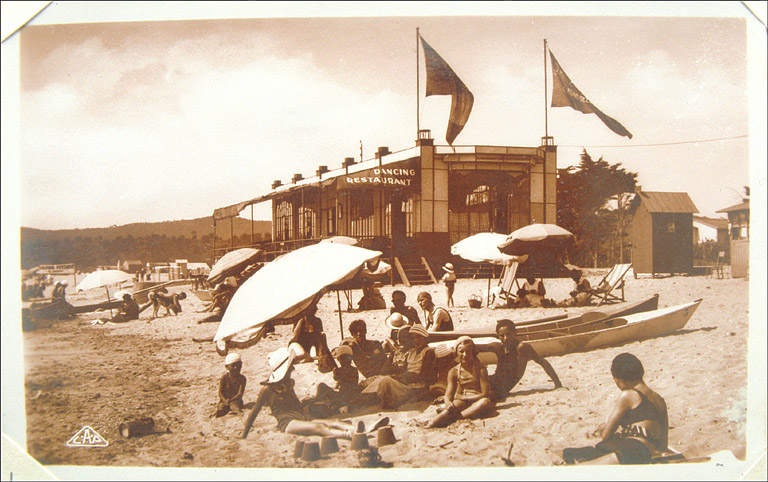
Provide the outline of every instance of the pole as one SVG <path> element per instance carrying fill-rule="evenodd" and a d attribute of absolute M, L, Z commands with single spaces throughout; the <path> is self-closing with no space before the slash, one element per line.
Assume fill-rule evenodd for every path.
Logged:
<path fill-rule="evenodd" d="M 417 139 L 419 139 L 420 124 L 419 121 L 419 37 L 420 37 L 419 33 L 419 29 L 417 26 L 416 31 L 416 47 L 417 59 L 416 78 L 417 82 L 416 89 L 417 94 L 416 98 L 417 116 Z"/>
<path fill-rule="evenodd" d="M 544 38 L 544 84 L 545 88 L 544 92 L 545 102 L 545 137 L 548 137 L 548 119 L 547 98 L 547 64 L 546 60 L 547 54 L 547 42 Z"/>
<path fill-rule="evenodd" d="M 336 290 L 337 296 L 337 304 L 339 320 L 340 328 L 340 338 L 342 341 L 344 337 L 343 334 L 343 327 L 341 309 L 339 290 Z"/>
<path fill-rule="evenodd" d="M 251 247 L 253 247 L 254 243 L 254 228 L 253 209 L 253 204 L 251 204 Z"/>

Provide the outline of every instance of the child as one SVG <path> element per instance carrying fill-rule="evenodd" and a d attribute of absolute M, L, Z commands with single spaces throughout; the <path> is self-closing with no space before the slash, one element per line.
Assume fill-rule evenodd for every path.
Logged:
<path fill-rule="evenodd" d="M 225 359 L 225 367 L 227 371 L 221 378 L 218 391 L 219 401 L 214 417 L 220 417 L 229 413 L 238 414 L 242 412 L 243 408 L 243 396 L 246 384 L 246 377 L 240 373 L 242 367 L 242 363 L 240 355 L 235 353 L 229 353 Z"/>
<path fill-rule="evenodd" d="M 452 263 L 447 263 L 443 266 L 443 270 L 447 273 L 445 273 L 441 280 L 446 285 L 447 303 L 447 307 L 454 307 L 453 295 L 457 278 L 454 272 L 454 267 Z"/>
<path fill-rule="evenodd" d="M 352 365 L 353 359 L 353 353 L 352 348 L 346 345 L 341 345 L 333 350 L 333 355 L 338 362 L 339 366 L 333 370 L 333 377 L 336 382 L 335 390 L 321 382 L 317 388 L 317 393 L 315 397 L 302 403 L 308 407 L 310 414 L 317 418 L 325 418 L 333 414 L 349 412 L 349 406 L 356 402 L 361 390 L 358 385 L 359 375 L 358 368 Z"/>
<path fill-rule="evenodd" d="M 649 464 L 653 456 L 668 450 L 668 414 L 665 400 L 647 386 L 643 380 L 644 371 L 641 361 L 631 354 L 623 353 L 613 359 L 611 370 L 614 381 L 621 392 L 612 412 L 601 431 L 601 441 L 595 447 L 568 448 L 563 451 L 563 458 L 568 463 L 585 462 L 591 464 Z"/>
<path fill-rule="evenodd" d="M 350 439 L 355 432 L 361 433 L 366 431 L 362 421 L 358 423 L 357 428 L 348 422 L 341 421 L 309 420 L 294 390 L 294 382 L 290 376 L 293 369 L 293 360 L 294 354 L 286 348 L 281 348 L 270 354 L 268 360 L 269 365 L 272 372 L 258 395 L 256 402 L 245 423 L 242 438 L 246 438 L 254 421 L 263 406 L 268 406 L 276 420 L 278 429 L 283 432 L 298 435 L 310 436 L 315 435 L 336 437 Z M 377 422 L 371 430 L 372 431 L 388 423 L 388 418 Z"/>
<path fill-rule="evenodd" d="M 466 335 L 457 339 L 456 354 L 460 362 L 450 370 L 448 374 L 444 400 L 445 405 L 435 418 L 428 423 L 427 428 L 444 427 L 461 418 L 479 418 L 485 416 L 493 409 L 494 405 L 489 398 L 489 382 L 487 370 L 477 357 L 477 349 L 472 339 Z"/>

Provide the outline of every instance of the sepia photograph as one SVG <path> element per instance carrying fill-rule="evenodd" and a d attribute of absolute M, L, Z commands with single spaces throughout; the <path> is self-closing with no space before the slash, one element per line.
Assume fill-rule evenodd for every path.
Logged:
<path fill-rule="evenodd" d="M 15 20 L 3 1 L 2 226 L 2 480 L 233 479 L 347 480 L 351 479 L 764 480 L 766 476 L 766 2 L 63 2 L 30 2 Z"/>

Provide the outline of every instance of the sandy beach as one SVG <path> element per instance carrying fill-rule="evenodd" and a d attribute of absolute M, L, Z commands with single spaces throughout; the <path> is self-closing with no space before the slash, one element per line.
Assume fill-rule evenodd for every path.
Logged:
<path fill-rule="evenodd" d="M 341 451 L 312 463 L 293 458 L 294 445 L 301 437 L 279 432 L 268 410 L 261 411 L 247 440 L 239 438 L 246 415 L 228 415 L 219 419 L 210 418 L 217 400 L 218 379 L 224 372 L 223 360 L 211 342 L 197 343 L 192 338 L 214 335 L 218 323 L 197 324 L 203 304 L 184 285 L 172 288 L 189 292 L 181 314 L 151 320 L 151 309 L 143 311 L 140 320 L 118 325 L 91 325 L 97 314 L 91 313 L 24 333 L 24 359 L 28 453 L 43 464 L 169 467 L 292 467 L 336 468 L 359 467 L 357 453 L 349 449 L 349 441 L 339 440 Z M 595 429 L 606 419 L 619 392 L 609 373 L 612 358 L 622 352 L 633 352 L 644 364 L 647 384 L 665 397 L 669 408 L 669 445 L 692 459 L 727 449 L 743 457 L 746 449 L 747 400 L 748 280 L 700 277 L 634 278 L 631 273 L 626 278 L 626 299 L 633 302 L 660 293 L 660 308 L 704 298 L 702 304 L 682 331 L 659 338 L 603 349 L 548 358 L 565 386 L 557 391 L 540 366 L 530 363 L 523 379 L 490 419 L 458 422 L 444 429 L 426 429 L 423 424 L 435 415 L 436 407 L 425 402 L 411 403 L 394 412 L 382 412 L 377 406 L 342 417 L 371 424 L 382 415 L 389 415 L 398 443 L 379 448 L 382 459 L 399 468 L 444 467 L 503 467 L 509 445 L 514 443 L 510 458 L 518 468 L 562 465 L 562 448 L 596 444 Z M 457 329 L 492 327 L 501 317 L 519 321 L 564 313 L 579 313 L 593 308 L 470 309 L 466 300 L 472 294 L 482 295 L 488 280 L 459 279 L 454 297 L 457 307 L 451 310 Z M 261 381 L 268 377 L 266 354 L 288 343 L 291 327 L 282 325 L 255 346 L 240 350 L 248 383 L 245 394 L 246 410 L 254 403 Z M 347 312 L 348 301 L 341 295 L 344 334 L 352 319 L 366 320 L 369 338 L 383 340 L 387 331 L 384 321 L 389 311 Z M 333 385 L 332 374 L 321 374 L 313 363 L 298 364 L 293 376 L 299 399 L 313 395 L 317 382 Z M 321 299 L 318 309 L 331 349 L 340 342 L 336 292 L 330 292 Z M 121 421 L 150 417 L 168 432 L 124 439 L 117 431 Z M 66 447 L 66 441 L 87 424 L 110 442 L 108 446 L 85 450 Z M 384 286 L 380 289 L 389 306 L 393 289 L 406 291 L 408 305 L 417 307 L 416 296 L 422 290 L 431 292 L 438 306 L 445 306 L 442 285 L 405 287 Z M 546 280 L 549 298 L 560 300 L 568 296 L 571 280 Z M 589 272 L 590 280 L 597 282 L 606 270 Z M 74 304 L 84 304 L 84 295 L 69 297 Z M 356 306 L 361 294 L 355 290 L 352 301 Z"/>

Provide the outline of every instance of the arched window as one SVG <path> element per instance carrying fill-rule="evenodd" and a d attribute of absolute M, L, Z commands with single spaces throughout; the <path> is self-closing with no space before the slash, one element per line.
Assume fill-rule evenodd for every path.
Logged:
<path fill-rule="evenodd" d="M 288 240 L 292 239 L 293 232 L 292 213 L 292 204 L 287 201 L 282 201 L 277 205 L 275 218 L 276 222 L 275 231 L 277 240 Z"/>

